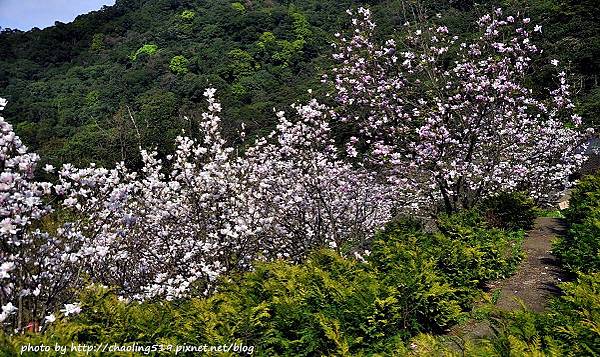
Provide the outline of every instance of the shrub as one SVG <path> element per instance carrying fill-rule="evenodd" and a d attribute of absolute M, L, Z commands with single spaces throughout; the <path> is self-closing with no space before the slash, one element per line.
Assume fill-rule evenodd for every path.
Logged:
<path fill-rule="evenodd" d="M 563 264 L 570 270 L 574 272 L 578 271 L 583 272 L 596 272 L 600 271 L 600 209 L 597 209 L 592 212 L 580 223 L 573 224 L 565 237 L 563 237 L 556 242 L 553 248 L 553 252 L 561 259 Z"/>
<path fill-rule="evenodd" d="M 471 269 L 467 266 L 456 268 L 457 274 L 466 275 L 473 275 L 475 281 L 479 287 L 485 282 L 494 279 L 506 277 L 516 268 L 522 257 L 521 248 L 525 233 L 521 230 L 507 230 L 489 227 L 485 219 L 475 210 L 469 210 L 452 215 L 441 215 L 437 222 L 441 233 L 450 240 L 461 243 L 467 248 L 479 252 L 473 256 L 478 258 L 475 269 Z M 447 254 L 444 244 L 436 244 L 441 254 Z M 456 259 L 459 264 L 461 259 Z"/>
<path fill-rule="evenodd" d="M 426 236 L 419 232 L 412 232 L 405 234 L 389 231 L 379 236 L 374 242 L 369 262 L 376 270 L 384 286 L 388 289 L 390 296 L 378 306 L 379 333 L 391 332 L 388 329 L 398 329 L 413 333 L 424 331 L 439 331 L 457 321 L 461 316 L 461 311 L 456 289 L 437 268 L 437 261 L 423 245 L 421 240 Z M 396 306 L 389 306 L 391 302 L 399 303 L 408 311 L 403 311 Z M 393 316 L 387 316 L 380 311 L 390 308 Z"/>
<path fill-rule="evenodd" d="M 196 14 L 194 11 L 190 10 L 185 10 L 180 14 L 181 19 L 186 20 L 192 20 L 195 18 Z"/>
<path fill-rule="evenodd" d="M 150 56 L 156 53 L 158 49 L 158 46 L 154 44 L 146 44 L 141 47 L 135 52 L 130 55 L 129 57 L 132 61 L 136 61 L 137 60 L 139 56 L 144 55 Z"/>
<path fill-rule="evenodd" d="M 600 175 L 595 176 L 589 176 L 582 180 L 575 188 L 572 193 L 569 203 L 569 209 L 567 209 L 565 215 L 570 226 L 567 234 L 556 242 L 553 249 L 554 253 L 560 258 L 565 266 L 572 271 L 589 272 L 596 272 L 600 271 Z"/>
<path fill-rule="evenodd" d="M 233 2 L 235 3 L 231 3 L 231 8 L 242 14 L 245 13 L 246 9 L 244 5 L 242 3 L 238 2 Z"/>
<path fill-rule="evenodd" d="M 513 230 L 523 229 L 527 230 L 532 228 L 534 220 L 536 216 L 535 204 L 533 200 L 524 193 L 517 192 L 513 193 L 503 193 L 487 198 L 478 206 L 487 223 L 494 227 Z"/>
<path fill-rule="evenodd" d="M 591 212 L 600 209 L 600 172 L 599 174 L 588 176 L 581 180 L 572 191 L 569 201 L 569 208 L 565 212 L 565 216 L 570 224 L 579 223 L 583 221 Z"/>
<path fill-rule="evenodd" d="M 555 338 L 563 343 L 565 347 L 570 348 L 576 355 L 588 355 L 600 351 L 600 272 L 596 272 L 589 274 L 580 274 L 576 282 L 565 283 L 560 285 L 565 295 L 555 301 L 550 314 L 554 321 L 553 325 Z"/>
<path fill-rule="evenodd" d="M 461 312 L 454 295 L 454 290 L 436 272 L 434 262 L 423 252 L 405 249 L 379 240 L 373 247 L 373 251 L 366 264 L 343 258 L 331 251 L 321 251 L 312 255 L 306 264 L 294 266 L 283 262 L 260 264 L 254 272 L 234 278 L 217 299 L 219 311 L 232 311 L 225 317 L 231 326 L 236 326 L 233 337 L 247 336 L 250 343 L 257 346 L 257 350 L 267 355 L 294 355 L 353 354 L 366 351 L 379 352 L 421 331 L 438 331 L 455 322 Z"/>
<path fill-rule="evenodd" d="M 437 221 L 439 232 L 431 233 L 426 233 L 418 223 L 412 220 L 403 220 L 387 227 L 385 231 L 380 234 L 373 247 L 374 255 L 379 242 L 385 242 L 385 246 L 393 246 L 399 255 L 404 251 L 420 251 L 433 261 L 438 275 L 453 288 L 458 302 L 463 308 L 468 309 L 472 302 L 473 298 L 488 281 L 509 275 L 517 266 L 521 258 L 521 245 L 524 235 L 522 231 L 507 231 L 488 227 L 483 218 L 474 209 L 456 214 L 440 216 Z M 385 261 L 379 257 L 371 259 L 375 265 L 383 265 Z"/>

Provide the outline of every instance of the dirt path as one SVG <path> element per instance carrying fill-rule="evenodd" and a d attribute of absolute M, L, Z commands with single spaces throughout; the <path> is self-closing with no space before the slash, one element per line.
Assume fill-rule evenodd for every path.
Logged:
<path fill-rule="evenodd" d="M 530 309 L 534 311 L 543 311 L 550 297 L 561 292 L 556 286 L 565 278 L 558 261 L 550 252 L 552 247 L 552 240 L 565 232 L 566 228 L 563 221 L 557 218 L 537 218 L 534 227 L 528 234 L 524 241 L 523 248 L 526 257 L 521 263 L 516 273 L 507 279 L 488 284 L 490 291 L 500 291 L 496 306 L 500 309 L 507 311 L 521 309 L 521 302 Z M 451 330 L 450 335 L 465 337 L 482 337 L 491 335 L 492 331 L 488 322 L 472 320 Z"/>
<path fill-rule="evenodd" d="M 544 310 L 548 297 L 560 293 L 557 284 L 564 280 L 564 276 L 557 258 L 551 254 L 552 240 L 565 232 L 566 228 L 562 220 L 557 218 L 537 218 L 533 229 L 529 233 L 524 242 L 523 249 L 526 256 L 515 274 L 509 278 L 489 287 L 494 290 L 501 289 L 497 305 L 501 309 L 510 311 L 521 308 L 519 303 L 514 299 L 520 299 L 530 309 L 538 312 Z"/>

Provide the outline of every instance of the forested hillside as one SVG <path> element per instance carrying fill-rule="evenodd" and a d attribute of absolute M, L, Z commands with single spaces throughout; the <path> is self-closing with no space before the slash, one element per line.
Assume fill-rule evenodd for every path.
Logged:
<path fill-rule="evenodd" d="M 270 0 L 235 2 L 223 0 L 118 0 L 116 5 L 79 17 L 74 22 L 26 32 L 4 29 L 0 36 L 0 94 L 9 100 L 6 115 L 26 144 L 49 162 L 84 164 L 92 162 L 110 166 L 117 161 L 137 162 L 138 144 L 147 147 L 157 146 L 161 153 L 171 152 L 174 137 L 184 129 L 193 135 L 195 119 L 203 102 L 202 92 L 209 86 L 217 88 L 219 99 L 223 102 L 226 134 L 232 137 L 243 121 L 249 134 L 263 133 L 271 129 L 274 122 L 273 108 L 283 109 L 292 103 L 309 97 L 307 90 L 327 91 L 319 80 L 331 63 L 331 45 L 335 34 L 347 25 L 345 9 L 366 4 L 374 11 L 379 33 L 388 35 L 414 17 L 410 1 L 400 0 L 371 1 L 331 0 L 278 1 Z M 569 62 L 577 93 L 578 109 L 588 123 L 597 123 L 600 112 L 600 91 L 598 84 L 600 41 L 600 12 L 594 1 L 529 0 L 499 2 L 504 7 L 519 6 L 519 11 L 525 8 L 534 21 L 543 25 L 542 38 L 537 40 L 546 50 L 536 62 L 538 67 L 549 66 L 549 58 L 559 58 L 564 65 Z M 496 2 L 450 1 L 429 1 L 423 3 L 429 16 L 442 15 L 440 22 L 467 38 L 471 35 L 474 18 L 491 9 Z M 553 80 L 542 70 L 532 82 L 543 87 Z"/>

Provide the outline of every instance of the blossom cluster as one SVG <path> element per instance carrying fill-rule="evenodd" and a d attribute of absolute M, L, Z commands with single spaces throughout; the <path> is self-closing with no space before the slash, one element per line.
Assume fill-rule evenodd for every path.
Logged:
<path fill-rule="evenodd" d="M 144 299 L 160 296 L 170 299 L 182 297 L 194 289 L 200 293 L 206 293 L 214 288 L 214 279 L 225 272 L 249 268 L 252 261 L 259 259 L 277 259 L 300 260 L 312 249 L 319 246 L 334 247 L 345 253 L 358 253 L 368 237 L 390 219 L 393 207 L 393 190 L 387 185 L 379 185 L 374 174 L 340 161 L 329 135 L 326 108 L 314 101 L 304 106 L 295 106 L 299 120 L 294 123 L 287 120 L 283 112 L 278 112 L 279 126 L 269 137 L 258 140 L 241 155 L 223 139 L 220 130 L 220 104 L 214 99 L 214 89 L 205 92 L 209 110 L 203 114 L 200 126 L 204 135 L 201 140 L 178 136 L 175 154 L 161 161 L 155 152 L 141 151 L 144 164 L 140 172 L 130 172 L 122 164 L 111 170 L 93 167 L 78 169 L 66 164 L 62 169 L 56 191 L 62 195 L 65 208 L 73 210 L 82 219 L 61 229 L 59 233 L 80 246 L 71 249 L 69 261 L 81 262 L 86 274 L 99 283 L 119 287 L 122 293 L 135 299 Z"/>

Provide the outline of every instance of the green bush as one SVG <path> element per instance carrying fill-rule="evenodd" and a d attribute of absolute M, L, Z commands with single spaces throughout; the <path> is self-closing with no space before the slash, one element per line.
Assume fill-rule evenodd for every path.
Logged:
<path fill-rule="evenodd" d="M 532 228 L 534 220 L 536 216 L 536 207 L 534 201 L 524 193 L 517 192 L 513 193 L 502 193 L 485 199 L 478 207 L 480 211 L 488 223 L 493 227 L 514 230 L 522 229 L 527 230 Z"/>
<path fill-rule="evenodd" d="M 480 258 L 479 282 L 505 277 L 515 270 L 522 257 L 521 249 L 524 236 L 524 230 L 507 230 L 488 227 L 486 222 L 476 210 L 462 212 L 451 216 L 442 215 L 438 220 L 438 227 L 447 239 L 461 243 L 470 249 L 478 250 Z M 437 244 L 440 252 L 444 253 L 444 244 Z M 468 268 L 460 269 L 463 274 L 471 274 Z"/>
<path fill-rule="evenodd" d="M 245 7 L 242 3 L 238 2 L 233 2 L 235 3 L 231 3 L 231 8 L 235 10 L 240 13 L 244 13 L 246 12 L 246 8 Z"/>
<path fill-rule="evenodd" d="M 600 272 L 595 272 L 590 274 L 580 274 L 576 282 L 565 283 L 560 285 L 565 295 L 555 301 L 550 314 L 554 320 L 553 324 L 555 339 L 562 342 L 565 347 L 570 348 L 573 353 L 580 355 L 589 355 L 600 350 Z"/>
<path fill-rule="evenodd" d="M 582 222 L 571 225 L 567 235 L 558 240 L 553 247 L 553 251 L 561 260 L 564 265 L 572 272 L 596 272 L 600 271 L 600 209 L 596 209 L 587 216 Z"/>
<path fill-rule="evenodd" d="M 581 274 L 576 282 L 560 284 L 564 294 L 552 302 L 548 311 L 543 313 L 536 313 L 529 311 L 519 311 L 508 313 L 496 322 L 497 335 L 491 341 L 495 351 L 498 355 L 511 355 L 538 352 L 542 352 L 548 355 L 561 356 L 565 355 L 576 356 L 595 356 L 600 350 L 600 272 L 587 275 Z"/>
<path fill-rule="evenodd" d="M 130 61 L 135 61 L 140 57 L 138 56 L 145 55 L 150 56 L 154 54 L 158 51 L 158 46 L 154 44 L 145 44 L 128 57 L 132 60 Z"/>
<path fill-rule="evenodd" d="M 565 212 L 565 216 L 570 224 L 581 223 L 592 211 L 596 211 L 600 209 L 600 174 L 588 176 L 581 180 L 572 191 L 569 201 L 569 208 Z"/>
<path fill-rule="evenodd" d="M 566 211 L 565 215 L 570 226 L 567 234 L 556 242 L 553 248 L 553 252 L 560 258 L 565 266 L 570 270 L 574 272 L 578 271 L 583 272 L 596 272 L 600 271 L 600 175 L 585 177 L 575 188 L 572 193 L 569 203 L 569 207 Z"/>
<path fill-rule="evenodd" d="M 172 58 L 169 65 L 169 69 L 174 73 L 180 75 L 182 75 L 188 73 L 188 65 L 189 61 L 183 56 L 181 55 L 177 55 Z"/>
<path fill-rule="evenodd" d="M 488 227 L 486 222 L 476 210 L 470 210 L 451 215 L 441 215 L 437 220 L 438 232 L 429 233 L 424 231 L 420 225 L 414 221 L 407 220 L 391 225 L 379 235 L 380 239 L 374 243 L 376 248 L 378 242 L 385 242 L 385 245 L 394 245 L 396 250 L 423 251 L 435 264 L 438 272 L 448 284 L 454 287 L 465 307 L 470 305 L 473 295 L 478 293 L 484 286 L 486 282 L 507 276 L 515 270 L 522 257 L 521 248 L 524 235 L 523 231 L 510 231 Z M 374 264 L 378 264 L 379 259 L 374 259 Z"/>
<path fill-rule="evenodd" d="M 190 10 L 185 10 L 180 14 L 181 19 L 186 20 L 192 20 L 195 18 L 196 14 L 194 11 Z"/>
<path fill-rule="evenodd" d="M 378 324 L 381 328 L 378 333 L 384 335 L 389 330 L 403 330 L 411 334 L 424 331 L 439 331 L 461 319 L 461 310 L 459 298 L 457 294 L 458 289 L 449 283 L 447 277 L 438 270 L 438 262 L 424 244 L 427 235 L 417 231 L 405 232 L 397 226 L 382 234 L 374 241 L 369 262 L 377 272 L 379 277 L 390 294 L 378 309 L 394 309 L 393 318 L 389 316 L 379 316 L 378 320 L 387 322 Z M 383 314 L 379 310 L 378 315 Z"/>

